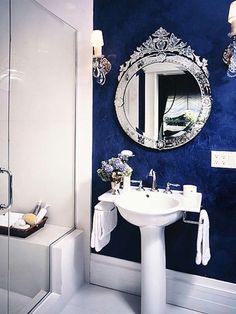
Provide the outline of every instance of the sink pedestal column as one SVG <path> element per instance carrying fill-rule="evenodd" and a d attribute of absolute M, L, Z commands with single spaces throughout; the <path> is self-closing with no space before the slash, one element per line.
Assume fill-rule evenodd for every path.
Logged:
<path fill-rule="evenodd" d="M 166 314 L 166 269 L 165 248 L 164 227 L 152 226 L 146 226 L 144 227 L 140 227 L 141 235 L 141 314 Z"/>

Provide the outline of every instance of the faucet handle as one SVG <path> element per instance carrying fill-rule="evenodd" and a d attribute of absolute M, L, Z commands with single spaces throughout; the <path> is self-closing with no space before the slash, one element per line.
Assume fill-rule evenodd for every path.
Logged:
<path fill-rule="evenodd" d="M 143 184 L 142 180 L 131 180 L 131 187 L 133 183 L 136 187 L 137 185 L 137 189 L 138 191 L 145 190 L 143 186 Z"/>
<path fill-rule="evenodd" d="M 143 187 L 143 183 L 141 179 L 139 182 L 139 185 L 137 189 L 139 191 L 144 190 L 145 192 L 145 188 Z"/>
<path fill-rule="evenodd" d="M 164 192 L 164 193 L 168 194 L 172 194 L 173 193 L 171 189 L 171 186 L 175 187 L 179 187 L 181 185 L 179 184 L 175 184 L 168 182 L 167 183 L 166 188 Z"/>

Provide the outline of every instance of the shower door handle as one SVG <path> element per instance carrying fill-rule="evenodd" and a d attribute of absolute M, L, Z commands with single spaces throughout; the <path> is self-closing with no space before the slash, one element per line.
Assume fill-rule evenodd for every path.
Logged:
<path fill-rule="evenodd" d="M 3 204 L 0 204 L 0 210 L 2 210 L 10 208 L 12 204 L 13 200 L 12 194 L 13 196 L 12 189 L 12 175 L 10 171 L 6 169 L 2 168 L 0 168 L 0 173 L 6 173 L 8 176 L 8 203 L 7 205 Z"/>

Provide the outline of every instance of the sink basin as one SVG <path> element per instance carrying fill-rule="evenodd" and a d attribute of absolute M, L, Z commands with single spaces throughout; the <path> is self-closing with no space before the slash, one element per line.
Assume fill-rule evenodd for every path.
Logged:
<path fill-rule="evenodd" d="M 181 195 L 177 194 L 166 194 L 159 192 L 153 192 L 139 191 L 135 190 L 124 193 L 115 199 L 115 205 L 117 206 L 120 213 L 127 221 L 139 227 L 144 226 L 152 225 L 157 226 L 166 226 L 173 223 L 182 217 L 181 203 Z"/>

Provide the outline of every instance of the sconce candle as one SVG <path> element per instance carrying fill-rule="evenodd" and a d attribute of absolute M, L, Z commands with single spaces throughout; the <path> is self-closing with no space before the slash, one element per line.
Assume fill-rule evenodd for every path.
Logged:
<path fill-rule="evenodd" d="M 231 31 L 230 36 L 235 36 L 236 34 L 236 1 L 233 1 L 230 6 L 228 18 L 228 22 L 231 23 Z"/>
<path fill-rule="evenodd" d="M 104 44 L 103 35 L 101 30 L 95 30 L 92 32 L 91 39 L 91 43 L 93 47 L 94 51 L 94 57 L 101 57 L 102 55 L 102 47 Z"/>

